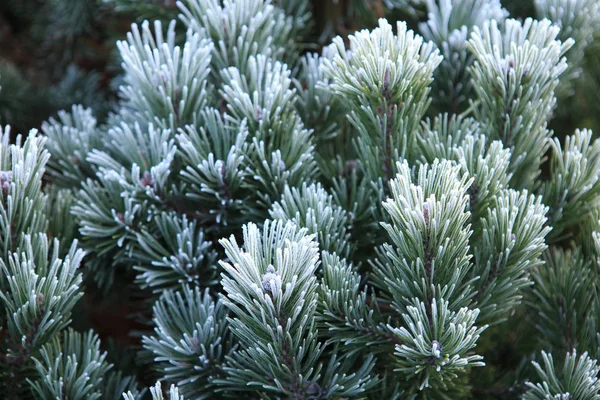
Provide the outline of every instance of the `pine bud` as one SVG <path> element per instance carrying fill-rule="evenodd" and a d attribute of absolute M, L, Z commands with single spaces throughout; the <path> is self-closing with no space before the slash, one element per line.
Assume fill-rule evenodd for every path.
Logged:
<path fill-rule="evenodd" d="M 0 185 L 2 189 L 3 196 L 4 198 L 8 196 L 8 193 L 10 189 L 10 185 L 12 181 L 13 174 L 12 171 L 0 171 Z"/>
<path fill-rule="evenodd" d="M 441 357 L 442 345 L 436 340 L 435 339 L 432 343 L 432 348 L 431 350 L 433 354 L 436 358 L 440 358 Z"/>
<path fill-rule="evenodd" d="M 262 275 L 262 285 L 264 290 L 270 293 L 272 293 L 276 291 L 277 286 L 281 286 L 281 278 L 279 272 L 276 271 L 273 265 L 269 265 L 267 269 L 265 274 Z"/>
<path fill-rule="evenodd" d="M 147 187 L 151 187 L 154 185 L 154 181 L 150 173 L 151 172 L 145 171 L 142 180 L 141 178 L 141 182 L 142 186 Z"/>
<path fill-rule="evenodd" d="M 355 170 L 357 166 L 357 164 L 355 160 L 350 160 L 346 162 L 344 173 L 344 176 L 347 177 L 351 176 Z"/>
<path fill-rule="evenodd" d="M 385 96 L 387 96 L 389 87 L 390 85 L 390 73 L 391 73 L 389 65 L 388 65 L 384 73 L 382 90 L 382 94 Z"/>
<path fill-rule="evenodd" d="M 308 399 L 322 399 L 324 394 L 322 388 L 315 382 L 306 382 L 305 385 L 305 394 L 309 396 Z"/>

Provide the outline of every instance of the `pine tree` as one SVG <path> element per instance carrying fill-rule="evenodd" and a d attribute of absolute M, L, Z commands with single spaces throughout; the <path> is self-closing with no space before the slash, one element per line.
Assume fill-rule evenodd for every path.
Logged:
<path fill-rule="evenodd" d="M 11 137 L 9 127 L 0 132 L 0 389 L 7 399 L 210 399 L 242 397 L 276 399 L 600 399 L 599 367 L 600 143 L 593 133 L 600 120 L 581 99 L 592 99 L 600 30 L 600 5 L 591 0 L 539 0 L 527 2 L 469 0 L 387 1 L 354 0 L 345 7 L 298 0 L 159 0 L 49 1 L 42 19 L 27 16 L 35 0 L 10 3 L 10 10 L 28 23 L 39 46 L 54 57 L 58 76 L 82 49 L 79 37 L 102 15 L 136 20 L 115 45 L 121 65 L 111 86 L 117 90 L 110 114 L 97 75 L 74 71 L 46 93 L 55 105 L 74 102 L 25 136 Z M 32 121 L 25 106 L 32 85 L 1 79 L 0 118 L 19 126 Z M 97 317 L 109 309 L 128 324 L 121 333 L 110 316 Z M 26 79 L 17 68 L 0 66 L 0 74 Z M 75 96 L 82 82 L 89 82 L 84 98 Z M 70 42 L 73 53 L 55 51 Z M 315 18 L 325 11 L 328 23 Z"/>

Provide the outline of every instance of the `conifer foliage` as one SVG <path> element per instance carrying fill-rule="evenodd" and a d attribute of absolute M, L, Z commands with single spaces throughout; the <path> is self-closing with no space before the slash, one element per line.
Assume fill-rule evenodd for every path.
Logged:
<path fill-rule="evenodd" d="M 75 103 L 26 135 L 11 136 L 9 127 L 0 130 L 0 392 L 6 399 L 214 399 L 225 398 L 308 399 L 600 399 L 600 290 L 600 143 L 589 126 L 600 126 L 599 117 L 575 122 L 575 131 L 558 131 L 586 81 L 600 74 L 592 60 L 600 47 L 600 5 L 591 0 L 537 0 L 531 3 L 532 17 L 520 18 L 511 2 L 472 0 L 384 1 L 377 12 L 368 1 L 356 0 L 350 9 L 388 14 L 371 25 L 334 38 L 316 51 L 314 5 L 305 0 L 210 0 L 152 1 L 105 0 L 105 6 L 142 17 L 116 45 L 121 64 L 117 100 L 108 115 Z M 127 341 L 95 319 L 101 305 L 124 310 Z M 54 0 L 56 9 L 69 10 L 74 0 Z M 399 11 L 408 21 L 391 19 Z"/>

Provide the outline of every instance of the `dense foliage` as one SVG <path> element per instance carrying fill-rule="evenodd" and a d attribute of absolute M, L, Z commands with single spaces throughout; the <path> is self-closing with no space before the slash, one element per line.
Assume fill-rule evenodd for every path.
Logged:
<path fill-rule="evenodd" d="M 0 122 L 15 125 L 0 132 L 0 391 L 6 399 L 196 399 L 211 398 L 352 399 L 600 399 L 600 292 L 600 143 L 591 132 L 600 130 L 600 4 L 595 0 L 486 1 L 482 0 L 352 0 L 345 3 L 298 0 L 103 0 L 11 0 L 0 6 L 0 22 L 6 21 L 5 36 L 28 57 L 18 58 L 16 50 L 0 52 Z"/>

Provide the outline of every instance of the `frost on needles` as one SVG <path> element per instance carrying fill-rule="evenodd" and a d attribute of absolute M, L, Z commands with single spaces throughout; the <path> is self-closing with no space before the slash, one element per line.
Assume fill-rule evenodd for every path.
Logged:
<path fill-rule="evenodd" d="M 231 398 L 308 399 L 600 399 L 597 362 L 600 346 L 598 276 L 600 269 L 600 145 L 590 129 L 553 133 L 552 119 L 568 108 L 579 78 L 588 74 L 586 61 L 600 34 L 600 8 L 586 0 L 539 0 L 531 4 L 538 18 L 514 19 L 499 1 L 470 0 L 386 1 L 385 7 L 421 18 L 418 24 L 381 19 L 372 27 L 341 36 L 312 54 L 311 4 L 307 1 L 225 0 L 183 0 L 177 3 L 178 19 L 137 22 L 117 45 L 122 67 L 117 105 L 106 119 L 80 104 L 61 112 L 30 133 L 11 142 L 8 128 L 3 130 L 0 151 L 0 390 L 7 399 L 206 399 Z M 120 349 L 86 327 L 83 294 L 126 304 L 138 322 L 136 347 Z M 157 1 L 109 0 L 116 9 L 153 15 Z"/>

